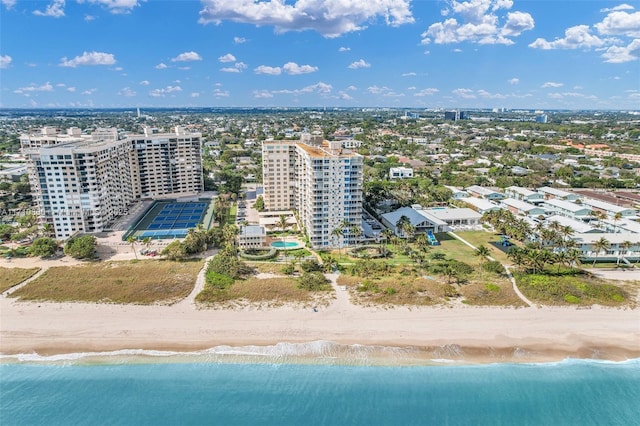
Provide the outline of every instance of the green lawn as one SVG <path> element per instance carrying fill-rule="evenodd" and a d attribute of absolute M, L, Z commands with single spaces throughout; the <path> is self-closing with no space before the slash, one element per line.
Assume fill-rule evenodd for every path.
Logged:
<path fill-rule="evenodd" d="M 496 247 L 492 243 L 499 241 L 499 236 L 490 232 L 482 231 L 463 231 L 459 232 L 455 232 L 455 234 L 476 247 L 483 244 L 490 249 L 491 256 L 502 263 L 510 263 L 506 253 Z"/>

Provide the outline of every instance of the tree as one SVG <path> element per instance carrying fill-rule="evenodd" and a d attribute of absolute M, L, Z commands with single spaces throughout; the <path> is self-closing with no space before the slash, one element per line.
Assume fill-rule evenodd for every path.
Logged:
<path fill-rule="evenodd" d="M 323 274 L 319 272 L 304 272 L 300 278 L 298 278 L 298 287 L 310 291 L 315 291 L 324 290 L 328 288 L 328 284 L 329 282 Z"/>
<path fill-rule="evenodd" d="M 42 257 L 47 257 L 51 256 L 55 254 L 58 248 L 58 243 L 51 238 L 47 237 L 42 237 L 37 239 L 32 243 L 30 251 L 32 255 Z"/>
<path fill-rule="evenodd" d="M 289 225 L 287 216 L 285 214 L 281 214 L 278 219 L 276 226 L 280 228 L 282 232 L 281 239 L 283 243 L 283 247 L 284 245 L 284 240 L 285 236 L 284 234 L 287 229 L 288 229 Z"/>
<path fill-rule="evenodd" d="M 167 245 L 162 251 L 161 254 L 165 256 L 170 260 L 180 261 L 186 258 L 187 254 L 183 244 L 180 241 L 176 240 Z"/>
<path fill-rule="evenodd" d="M 623 217 L 622 213 L 620 212 L 616 212 L 613 218 L 614 226 L 614 232 L 618 231 L 617 230 L 617 224 Z"/>
<path fill-rule="evenodd" d="M 486 258 L 490 255 L 490 251 L 487 246 L 483 245 L 479 245 L 475 251 L 474 255 L 480 257 L 485 260 L 487 260 Z"/>
<path fill-rule="evenodd" d="M 126 240 L 131 246 L 133 252 L 136 260 L 137 258 L 138 260 L 136 249 L 135 247 L 138 242 L 137 238 L 136 238 L 133 236 L 129 236 Z"/>
<path fill-rule="evenodd" d="M 262 195 L 259 195 L 253 205 L 253 209 L 254 208 L 259 212 L 263 212 L 265 209 L 264 199 Z"/>
<path fill-rule="evenodd" d="M 410 220 L 407 216 L 403 215 L 398 219 L 398 220 L 395 225 L 396 225 L 396 230 L 399 231 L 405 236 L 405 230 L 409 224 L 410 226 L 411 224 Z"/>
<path fill-rule="evenodd" d="M 605 252 L 609 249 L 610 245 L 610 243 L 605 237 L 601 237 L 601 238 L 594 242 L 592 246 L 595 251 L 594 261 L 592 266 L 594 266 L 601 251 L 605 251 Z"/>
<path fill-rule="evenodd" d="M 332 230 L 331 235 L 338 238 L 338 242 L 339 252 L 341 251 L 343 240 L 343 230 L 342 226 L 338 226 Z"/>
<path fill-rule="evenodd" d="M 150 249 L 150 245 L 151 247 L 152 241 L 153 241 L 151 237 L 147 237 L 143 238 L 142 242 L 148 252 Z"/>
<path fill-rule="evenodd" d="M 362 234 L 362 229 L 357 225 L 352 225 L 350 228 L 351 233 L 354 237 L 356 247 L 358 244 L 358 239 Z"/>
<path fill-rule="evenodd" d="M 628 251 L 633 245 L 632 241 L 626 240 L 621 243 L 620 244 L 620 249 L 618 252 L 618 256 L 617 263 L 619 266 L 620 259 L 626 254 L 628 254 Z"/>
<path fill-rule="evenodd" d="M 96 237 L 89 235 L 83 235 L 85 236 L 74 237 L 70 238 L 66 243 L 64 249 L 64 253 L 68 255 L 77 259 L 91 259 L 94 257 L 97 244 Z"/>

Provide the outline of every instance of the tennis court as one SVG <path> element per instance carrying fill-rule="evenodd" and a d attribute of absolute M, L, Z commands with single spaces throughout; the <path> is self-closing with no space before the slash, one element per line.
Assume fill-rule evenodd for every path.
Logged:
<path fill-rule="evenodd" d="M 184 238 L 190 229 L 195 228 L 204 221 L 208 211 L 212 207 L 210 202 L 187 202 L 161 201 L 154 204 L 128 234 L 140 239 L 148 237 L 156 239 Z"/>

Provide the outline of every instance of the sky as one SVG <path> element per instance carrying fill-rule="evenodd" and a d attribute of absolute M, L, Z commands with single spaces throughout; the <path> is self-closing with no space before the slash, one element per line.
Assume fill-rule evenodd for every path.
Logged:
<path fill-rule="evenodd" d="M 228 107 L 359 107 L 569 109 L 640 110 L 640 5 L 639 1 L 543 0 L 237 0 L 0 0 L 0 108 Z"/>

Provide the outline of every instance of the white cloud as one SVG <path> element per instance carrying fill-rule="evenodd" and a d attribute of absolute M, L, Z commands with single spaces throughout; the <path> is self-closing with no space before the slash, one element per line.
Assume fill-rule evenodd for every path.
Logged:
<path fill-rule="evenodd" d="M 213 96 L 217 98 L 225 97 L 229 97 L 231 92 L 219 89 L 214 89 L 213 92 Z"/>
<path fill-rule="evenodd" d="M 343 91 L 340 91 L 338 94 L 338 98 L 342 100 L 353 100 L 353 97 L 351 96 L 347 93 Z"/>
<path fill-rule="evenodd" d="M 406 96 L 402 93 L 397 93 L 390 88 L 385 86 L 379 87 L 376 85 L 367 88 L 367 92 L 368 92 L 375 95 L 380 95 L 384 97 L 401 97 Z"/>
<path fill-rule="evenodd" d="M 351 85 L 347 87 L 347 90 L 353 91 L 357 90 L 357 87 L 356 87 L 352 85 Z"/>
<path fill-rule="evenodd" d="M 242 62 L 236 62 L 233 67 L 229 67 L 221 68 L 220 72 L 221 71 L 224 72 L 237 73 L 241 73 L 244 69 L 248 68 L 246 64 Z"/>
<path fill-rule="evenodd" d="M 46 82 L 45 84 L 38 86 L 31 84 L 30 86 L 24 87 L 14 90 L 14 93 L 19 94 L 23 94 L 33 92 L 50 92 L 54 90 L 53 86 L 49 83 L 51 82 Z"/>
<path fill-rule="evenodd" d="M 454 90 L 451 92 L 462 98 L 467 99 L 472 99 L 476 98 L 476 95 L 475 95 L 473 90 L 464 88 L 459 88 Z"/>
<path fill-rule="evenodd" d="M 196 98 L 200 97 L 200 93 L 198 92 L 192 92 L 189 96 L 192 98 Z"/>
<path fill-rule="evenodd" d="M 513 78 L 508 80 L 508 83 L 512 85 L 516 85 L 519 84 L 520 81 L 519 78 Z"/>
<path fill-rule="evenodd" d="M 102 6 L 109 10 L 113 14 L 122 14 L 129 13 L 136 7 L 140 6 L 139 0 L 76 0 L 80 3 L 84 3 L 97 4 Z"/>
<path fill-rule="evenodd" d="M 414 96 L 421 97 L 434 95 L 436 93 L 440 91 L 436 88 L 426 88 L 428 89 L 423 89 L 415 93 Z"/>
<path fill-rule="evenodd" d="M 186 52 L 182 53 L 175 57 L 171 59 L 172 62 L 176 62 L 195 61 L 200 61 L 203 59 L 202 58 L 197 52 L 193 51 L 188 51 L 190 52 Z"/>
<path fill-rule="evenodd" d="M 118 96 L 119 95 L 127 97 L 134 97 L 136 96 L 136 92 L 134 91 L 129 87 L 125 87 L 118 92 Z"/>
<path fill-rule="evenodd" d="M 408 72 L 406 73 L 400 74 L 404 77 L 412 76 L 416 76 L 418 74 L 414 72 Z"/>
<path fill-rule="evenodd" d="M 509 45 L 515 42 L 510 38 L 519 36 L 525 31 L 531 30 L 536 26 L 533 17 L 528 13 L 517 11 L 507 13 L 506 18 L 499 16 L 497 12 L 503 9 L 508 11 L 513 5 L 513 0 L 472 0 L 459 2 L 454 0 L 451 4 L 451 8 L 443 11 L 442 16 L 458 15 L 456 17 L 450 17 L 441 22 L 437 22 L 429 26 L 427 30 L 421 35 L 423 44 L 435 43 L 440 44 L 467 42 L 482 44 L 502 44 Z"/>
<path fill-rule="evenodd" d="M 109 53 L 99 52 L 94 51 L 90 52 L 83 52 L 82 56 L 77 56 L 69 61 L 65 56 L 61 61 L 60 66 L 67 67 L 87 66 L 104 65 L 112 65 L 116 63 L 114 55 Z"/>
<path fill-rule="evenodd" d="M 12 57 L 8 55 L 4 55 L 0 56 L 0 69 L 5 69 L 9 67 L 12 61 Z"/>
<path fill-rule="evenodd" d="M 349 51 L 352 49 L 348 47 L 341 47 L 337 50 L 340 52 L 344 52 Z"/>
<path fill-rule="evenodd" d="M 603 21 L 594 25 L 600 34 L 607 35 L 621 35 L 629 37 L 640 37 L 640 12 L 629 13 L 622 11 L 614 11 L 606 16 Z"/>
<path fill-rule="evenodd" d="M 147 86 L 151 83 L 147 80 L 142 80 L 144 81 L 140 81 L 139 85 L 146 86 Z"/>
<path fill-rule="evenodd" d="M 365 60 L 361 59 L 359 60 L 354 62 L 349 65 L 348 68 L 351 69 L 370 68 L 371 66 L 371 64 L 367 63 Z"/>
<path fill-rule="evenodd" d="M 154 67 L 157 69 L 166 69 L 168 66 L 166 64 L 162 63 L 159 64 Z"/>
<path fill-rule="evenodd" d="M 548 81 L 550 82 L 546 82 L 540 87 L 543 88 L 556 88 L 564 86 L 564 85 L 565 84 L 556 82 Z"/>
<path fill-rule="evenodd" d="M 39 16 L 52 17 L 57 18 L 65 16 L 64 10 L 65 4 L 65 0 L 53 0 L 51 4 L 48 5 L 44 11 L 37 10 L 33 11 L 33 14 Z"/>
<path fill-rule="evenodd" d="M 318 67 L 309 65 L 299 65 L 293 62 L 289 62 L 285 64 L 284 63 L 283 68 L 284 72 L 291 75 L 297 75 L 311 73 L 318 71 Z"/>
<path fill-rule="evenodd" d="M 257 74 L 276 75 L 280 75 L 282 71 L 280 67 L 272 67 L 264 65 L 260 65 L 253 70 Z"/>
<path fill-rule="evenodd" d="M 607 49 L 601 56 L 605 59 L 605 62 L 612 63 L 622 63 L 637 60 L 640 56 L 640 39 L 634 39 L 629 45 L 625 46 L 612 46 Z"/>
<path fill-rule="evenodd" d="M 288 89 L 274 90 L 270 91 L 264 90 L 254 91 L 254 98 L 270 98 L 277 94 L 283 94 L 300 95 L 304 94 L 315 93 L 323 95 L 327 95 L 331 93 L 332 89 L 332 85 L 322 82 L 318 82 L 318 83 L 311 85 L 305 87 L 301 89 Z"/>
<path fill-rule="evenodd" d="M 235 44 L 242 44 L 248 41 L 247 40 L 247 39 L 243 37 L 237 37 L 237 36 L 233 38 L 234 45 Z"/>
<path fill-rule="evenodd" d="M 245 0 L 202 0 L 203 8 L 200 12 L 199 22 L 203 24 L 213 23 L 218 24 L 224 21 L 253 24 L 257 26 L 274 26 L 277 33 L 292 31 L 314 30 L 326 37 L 336 37 L 346 33 L 362 30 L 366 27 L 366 23 L 374 22 L 379 18 L 384 18 L 386 25 L 395 26 L 415 22 L 410 10 L 410 0 L 379 0 L 373 1 L 351 0 L 328 1 L 324 0 L 299 0 L 292 4 L 287 4 L 281 0 L 267 0 L 263 1 Z"/>
<path fill-rule="evenodd" d="M 83 19 L 87 22 L 95 21 L 96 17 L 92 15 L 87 15 L 89 14 L 85 15 Z"/>
<path fill-rule="evenodd" d="M 76 92 L 76 87 L 68 87 L 66 90 L 69 92 L 73 93 Z"/>
<path fill-rule="evenodd" d="M 82 92 L 81 94 L 84 95 L 91 95 L 97 91 L 97 88 L 91 88 L 93 89 L 88 89 Z"/>
<path fill-rule="evenodd" d="M 11 9 L 16 3 L 17 0 L 1 0 L 1 2 L 7 9 Z"/>
<path fill-rule="evenodd" d="M 568 28 L 565 32 L 565 37 L 556 39 L 550 42 L 542 38 L 536 39 L 533 43 L 529 44 L 529 47 L 542 49 L 544 50 L 557 49 L 566 49 L 589 48 L 603 46 L 605 42 L 596 35 L 591 34 L 589 27 L 586 25 L 580 25 Z"/>
<path fill-rule="evenodd" d="M 481 89 L 476 92 L 480 97 L 490 99 L 504 99 L 508 96 L 502 94 L 496 93 L 491 93 L 485 90 Z"/>
<path fill-rule="evenodd" d="M 254 98 L 261 99 L 269 98 L 273 98 L 274 96 L 273 94 L 268 91 L 264 90 L 259 90 L 261 91 L 254 91 L 253 94 Z"/>
<path fill-rule="evenodd" d="M 149 92 L 149 95 L 153 97 L 164 97 L 168 94 L 182 91 L 182 88 L 179 86 L 168 86 L 165 88 L 155 89 Z"/>
<path fill-rule="evenodd" d="M 600 12 L 609 12 L 623 10 L 634 10 L 634 7 L 628 4 L 622 4 L 611 8 L 605 8 L 600 10 Z"/>
<path fill-rule="evenodd" d="M 219 57 L 218 60 L 219 62 L 224 63 L 234 62 L 236 61 L 236 57 L 233 55 L 229 53 Z"/>

